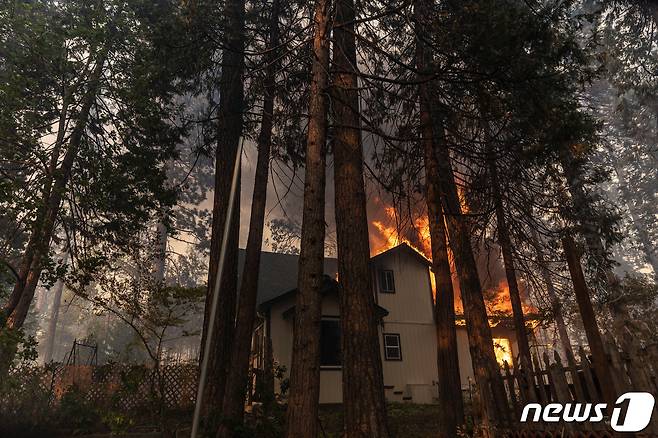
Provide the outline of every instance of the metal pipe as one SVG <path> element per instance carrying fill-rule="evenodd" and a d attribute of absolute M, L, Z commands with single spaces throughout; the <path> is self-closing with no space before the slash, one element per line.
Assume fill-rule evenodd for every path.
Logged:
<path fill-rule="evenodd" d="M 192 425 L 191 438 L 196 438 L 199 426 L 202 403 L 202 398 L 207 377 L 207 370 L 209 359 L 209 353 L 212 343 L 211 343 L 213 335 L 219 295 L 220 284 L 223 273 L 224 263 L 228 244 L 228 240 L 233 212 L 237 186 L 238 176 L 240 171 L 243 143 L 237 150 L 233 172 L 229 199 L 221 245 L 217 273 L 213 287 L 213 294 L 207 330 L 204 352 L 201 365 L 199 382 Z"/>

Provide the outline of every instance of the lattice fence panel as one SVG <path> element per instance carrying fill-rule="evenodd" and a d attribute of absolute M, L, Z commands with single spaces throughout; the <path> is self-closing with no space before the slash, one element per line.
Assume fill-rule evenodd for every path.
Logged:
<path fill-rule="evenodd" d="M 0 392 L 0 404 L 7 406 L 21 400 L 33 397 L 36 392 L 47 396 L 51 405 L 57 405 L 68 391 L 77 391 L 82 394 L 85 400 L 97 407 L 111 407 L 115 409 L 130 411 L 142 409 L 151 406 L 161 406 L 173 410 L 189 410 L 194 406 L 199 368 L 194 364 L 182 364 L 166 365 L 157 370 L 143 366 L 114 365 L 92 366 L 69 366 L 61 364 L 55 364 L 44 367 L 23 368 L 12 376 L 12 390 Z"/>

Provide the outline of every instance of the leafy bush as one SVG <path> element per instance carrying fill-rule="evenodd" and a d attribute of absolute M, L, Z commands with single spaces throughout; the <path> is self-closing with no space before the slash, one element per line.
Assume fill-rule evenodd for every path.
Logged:
<path fill-rule="evenodd" d="M 101 417 L 92 404 L 87 400 L 83 391 L 76 385 L 71 385 L 61 398 L 57 411 L 58 423 L 68 428 L 72 428 L 76 432 L 89 432 L 93 430 L 95 425 L 100 422 Z"/>

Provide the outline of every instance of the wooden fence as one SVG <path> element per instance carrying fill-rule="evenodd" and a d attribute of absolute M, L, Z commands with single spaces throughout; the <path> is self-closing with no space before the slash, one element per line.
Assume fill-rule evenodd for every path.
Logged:
<path fill-rule="evenodd" d="M 605 399 L 604 385 L 611 385 L 615 394 L 620 395 L 627 392 L 647 392 L 658 395 L 658 345 L 641 346 L 633 339 L 624 339 L 624 351 L 614 343 L 612 335 L 607 334 L 606 339 L 607 364 L 613 377 L 613 382 L 602 382 L 597 376 L 595 365 L 582 347 L 577 352 L 577 357 L 568 354 L 563 358 L 556 352 L 533 357 L 531 363 L 508 365 L 501 372 L 506 391 L 510 422 L 503 435 L 512 438 L 551 438 L 555 437 L 610 438 L 618 436 L 603 422 L 566 423 L 562 421 L 549 423 L 543 421 L 520 423 L 524 405 L 535 403 L 545 406 L 549 403 L 615 403 Z M 74 393 L 96 407 L 134 411 L 157 407 L 169 410 L 193 410 L 196 393 L 198 369 L 197 364 L 179 364 L 162 366 L 159 371 L 148 367 L 116 364 L 99 366 L 52 364 L 47 366 L 22 369 L 20 377 L 10 392 L 0 393 L 0 405 L 15 405 L 14 400 L 34 398 L 36 392 L 46 397 L 50 406 L 58 405 L 67 394 Z M 641 433 L 635 433 L 635 438 L 658 436 L 658 411 L 654 408 L 653 422 Z"/>
<path fill-rule="evenodd" d="M 72 394 L 96 407 L 105 407 L 127 411 L 144 409 L 163 408 L 169 410 L 193 410 L 196 394 L 198 368 L 196 364 L 179 364 L 162 366 L 159 370 L 144 366 L 134 366 L 114 364 L 102 366 L 51 364 L 43 367 L 24 368 L 20 370 L 21 375 L 9 393 L 1 394 L 0 403 L 7 403 L 25 398 L 35 397 L 36 393 L 47 397 L 50 405 L 58 405 L 67 394 Z"/>
<path fill-rule="evenodd" d="M 543 354 L 541 358 L 534 356 L 531 363 L 515 364 L 513 368 L 506 364 L 503 370 L 503 379 L 505 384 L 512 421 L 509 437 L 554 437 L 563 436 L 603 438 L 617 436 L 604 421 L 598 422 L 524 422 L 520 423 L 523 407 L 530 403 L 537 403 L 545 407 L 548 403 L 572 404 L 572 410 L 575 403 L 601 403 L 614 404 L 616 400 L 606 400 L 605 393 L 621 395 L 627 392 L 648 392 L 654 395 L 658 394 L 658 346 L 654 345 L 643 347 L 637 341 L 630 338 L 624 340 L 625 350 L 620 349 L 615 343 L 611 334 L 606 334 L 605 341 L 607 363 L 602 365 L 608 367 L 613 377 L 613 382 L 604 382 L 597 378 L 596 366 L 582 347 L 577 350 L 578 359 L 568 352 L 565 359 L 556 352 Z M 636 437 L 658 436 L 658 411 L 655 406 L 652 421 L 644 431 L 635 434 Z M 528 416 L 533 417 L 534 409 Z"/>

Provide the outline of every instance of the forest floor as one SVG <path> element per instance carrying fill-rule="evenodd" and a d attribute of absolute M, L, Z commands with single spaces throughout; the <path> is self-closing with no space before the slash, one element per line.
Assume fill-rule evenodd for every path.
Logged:
<path fill-rule="evenodd" d="M 387 410 L 390 429 L 392 436 L 408 438 L 417 438 L 436 437 L 436 432 L 438 429 L 438 416 L 439 406 L 435 404 L 431 405 L 426 405 L 406 403 L 388 403 Z M 333 438 L 341 436 L 343 416 L 343 412 L 342 405 L 322 405 L 320 408 L 320 419 L 325 438 Z M 321 432 L 320 437 L 324 437 Z"/>
<path fill-rule="evenodd" d="M 98 419 L 81 428 L 73 427 L 69 429 L 56 426 L 34 424 L 29 427 L 14 428 L 11 432 L 0 427 L 0 436 L 11 436 L 17 438 L 39 438 L 47 436 L 62 438 L 167 438 L 189 437 L 191 413 L 181 412 L 168 414 L 165 419 L 157 419 L 143 415 L 139 420 L 121 416 L 126 422 L 123 427 L 112 430 L 108 428 L 106 415 L 103 423 Z M 407 403 L 388 403 L 387 408 L 391 437 L 422 438 L 435 437 L 438 429 L 439 405 L 423 405 Z M 341 436 L 343 421 L 343 408 L 340 404 L 320 406 L 320 421 L 322 429 L 318 438 L 337 438 Z M 274 415 L 274 422 L 267 422 L 254 429 L 248 428 L 235 436 L 254 438 L 278 438 L 282 435 L 280 426 L 284 418 L 284 411 L 282 410 Z M 76 422 L 72 418 L 69 426 Z"/>

